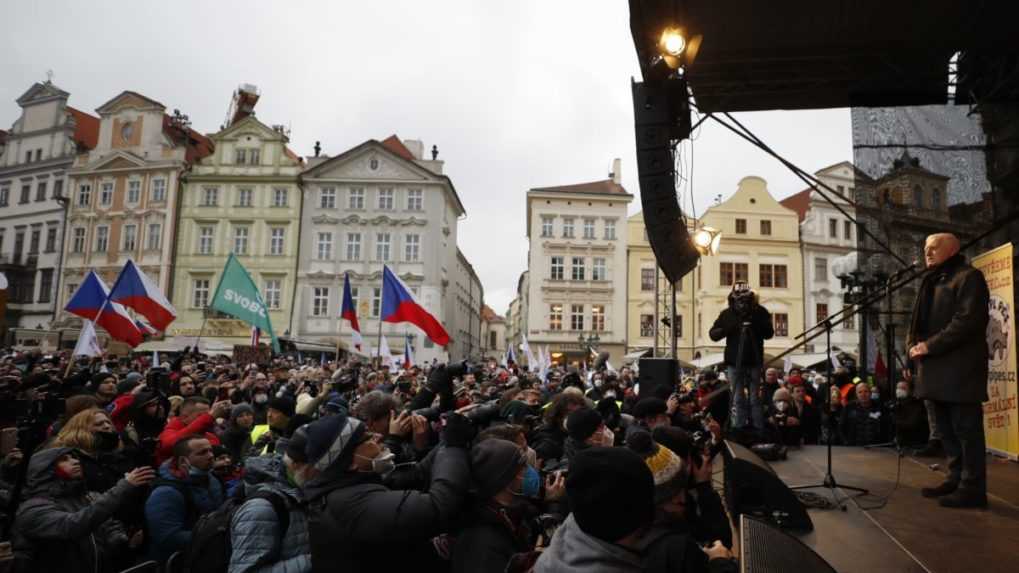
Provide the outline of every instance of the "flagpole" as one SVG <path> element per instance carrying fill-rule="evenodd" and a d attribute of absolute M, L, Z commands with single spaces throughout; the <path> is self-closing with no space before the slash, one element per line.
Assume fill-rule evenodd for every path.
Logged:
<path fill-rule="evenodd" d="M 385 265 L 384 263 L 382 275 L 381 274 L 382 282 L 380 288 L 380 306 L 378 316 L 378 338 L 379 336 L 378 344 L 377 355 L 381 363 L 381 342 L 383 334 L 382 333 L 382 311 L 384 307 L 384 297 L 385 289 L 384 287 Z"/>
<path fill-rule="evenodd" d="M 345 298 L 347 281 L 348 282 L 347 273 L 344 273 L 344 286 L 340 293 L 340 309 L 341 313 L 338 321 L 337 340 L 335 358 L 337 365 L 339 364 L 340 354 L 340 349 L 342 338 L 343 306 Z"/>
<path fill-rule="evenodd" d="M 208 305 L 202 309 L 203 315 L 203 319 L 198 336 L 196 340 L 194 348 L 195 352 L 199 352 L 199 347 L 201 338 L 202 338 L 208 315 Z"/>

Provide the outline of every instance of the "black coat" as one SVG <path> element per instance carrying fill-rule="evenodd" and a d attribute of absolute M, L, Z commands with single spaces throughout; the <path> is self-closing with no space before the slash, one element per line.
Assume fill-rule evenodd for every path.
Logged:
<path fill-rule="evenodd" d="M 468 525 L 457 535 L 451 559 L 451 573 L 481 571 L 504 571 L 514 554 L 533 550 L 535 540 L 533 533 L 535 529 L 528 521 L 525 508 L 506 509 L 488 505 L 477 508 L 470 516 Z"/>
<path fill-rule="evenodd" d="M 724 309 L 720 314 L 709 331 L 710 337 L 714 342 L 726 338 L 726 345 L 724 353 L 725 364 L 730 367 L 744 366 L 761 367 L 763 363 L 763 341 L 774 337 L 774 331 L 771 315 L 767 309 L 760 305 L 755 305 L 748 322 L 751 333 L 748 342 L 744 343 L 742 362 L 739 355 L 742 330 L 742 321 L 735 311 L 730 308 Z"/>
<path fill-rule="evenodd" d="M 989 290 L 982 273 L 965 262 L 961 255 L 956 255 L 927 274 L 922 283 L 914 303 L 912 321 L 906 341 L 909 348 L 922 341 L 927 343 L 929 354 L 918 359 L 915 392 L 917 398 L 954 403 L 981 403 L 987 400 L 988 353 L 986 334 L 988 320 Z"/>

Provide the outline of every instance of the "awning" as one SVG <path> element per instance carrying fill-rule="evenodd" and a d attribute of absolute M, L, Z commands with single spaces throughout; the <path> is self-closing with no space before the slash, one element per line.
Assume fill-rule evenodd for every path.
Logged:
<path fill-rule="evenodd" d="M 639 349 L 624 355 L 622 362 L 624 364 L 629 364 L 634 362 L 642 358 L 650 356 L 652 351 L 650 348 L 642 348 L 644 349 Z"/>
<path fill-rule="evenodd" d="M 132 350 L 137 353 L 156 352 L 183 352 L 186 347 L 193 347 L 198 344 L 199 352 L 209 355 L 233 356 L 233 345 L 245 343 L 243 339 L 224 339 L 212 337 L 204 337 L 199 340 L 195 337 L 183 336 L 176 336 L 160 340 L 146 341 Z"/>
<path fill-rule="evenodd" d="M 692 367 L 699 368 L 705 368 L 719 364 L 724 363 L 724 353 L 714 353 L 705 355 L 700 358 L 696 359 L 691 362 Z"/>

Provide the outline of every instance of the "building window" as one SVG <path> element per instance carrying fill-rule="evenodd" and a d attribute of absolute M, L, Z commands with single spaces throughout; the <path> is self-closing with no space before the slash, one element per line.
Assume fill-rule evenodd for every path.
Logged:
<path fill-rule="evenodd" d="M 219 189 L 215 187 L 205 187 L 203 189 L 201 206 L 218 206 L 218 193 Z"/>
<path fill-rule="evenodd" d="M 582 257 L 572 257 L 572 280 L 579 281 L 585 280 L 585 259 Z"/>
<path fill-rule="evenodd" d="M 73 230 L 72 247 L 72 253 L 83 253 L 85 247 L 86 229 L 79 227 Z"/>
<path fill-rule="evenodd" d="M 736 234 L 747 234 L 747 223 L 746 219 L 739 219 L 738 217 L 735 221 Z"/>
<path fill-rule="evenodd" d="M 585 219 L 583 223 L 583 235 L 584 239 L 595 239 L 595 221 L 592 219 Z"/>
<path fill-rule="evenodd" d="M 331 232 L 318 232 L 317 251 L 317 260 L 330 260 L 332 257 L 333 236 Z"/>
<path fill-rule="evenodd" d="M 53 277 L 54 269 L 43 269 L 40 274 L 40 288 L 38 302 L 42 303 L 46 303 L 50 302 L 53 285 Z"/>
<path fill-rule="evenodd" d="M 192 300 L 192 306 L 195 308 L 203 309 L 207 307 L 209 303 L 210 287 L 210 279 L 194 279 L 193 283 Z"/>
<path fill-rule="evenodd" d="M 98 226 L 96 229 L 96 235 L 95 252 L 105 252 L 108 250 L 109 228 L 106 226 Z"/>
<path fill-rule="evenodd" d="M 258 165 L 260 162 L 260 149 L 249 149 L 249 165 Z"/>
<path fill-rule="evenodd" d="M 390 255 L 391 237 L 390 233 L 377 233 L 376 238 L 376 261 L 386 261 L 390 260 Z"/>
<path fill-rule="evenodd" d="M 847 330 L 855 330 L 855 315 L 851 313 L 853 312 L 853 307 L 850 305 L 843 305 L 843 313 L 844 319 L 842 323 L 843 327 Z"/>
<path fill-rule="evenodd" d="M 593 258 L 592 275 L 592 280 L 597 281 L 602 281 L 606 280 L 606 262 L 605 258 Z"/>
<path fill-rule="evenodd" d="M 788 337 L 788 314 L 784 313 L 773 313 L 774 332 L 775 336 L 782 337 Z"/>
<path fill-rule="evenodd" d="M 394 206 L 394 197 L 395 193 L 393 189 L 380 189 L 378 195 L 378 209 L 388 211 L 393 210 Z"/>
<path fill-rule="evenodd" d="M 327 287 L 313 287 L 312 315 L 318 317 L 323 317 L 328 316 L 329 288 Z"/>
<path fill-rule="evenodd" d="M 552 237 L 553 233 L 554 217 L 542 217 L 541 228 L 541 237 Z"/>
<path fill-rule="evenodd" d="M 604 223 L 605 240 L 616 240 L 616 220 L 605 220 Z"/>
<path fill-rule="evenodd" d="M 777 265 L 777 264 L 773 266 L 774 268 L 774 288 L 788 288 L 788 270 L 786 265 Z"/>
<path fill-rule="evenodd" d="M 161 243 L 161 224 L 157 223 L 153 223 L 148 226 L 148 232 L 146 244 L 146 250 L 159 250 Z"/>
<path fill-rule="evenodd" d="M 829 238 L 837 238 L 838 234 L 838 219 L 829 219 Z"/>
<path fill-rule="evenodd" d="M 249 226 L 238 226 L 234 228 L 233 251 L 235 255 L 247 255 L 248 251 L 250 232 Z"/>
<path fill-rule="evenodd" d="M 36 201 L 42 201 L 46 200 L 47 186 L 47 181 L 37 181 L 36 196 Z"/>
<path fill-rule="evenodd" d="M 266 307 L 273 310 L 279 310 L 281 306 L 282 291 L 280 279 L 267 279 L 265 282 L 264 295 Z"/>
<path fill-rule="evenodd" d="M 772 233 L 771 220 L 760 220 L 760 234 L 766 236 L 770 236 Z"/>
<path fill-rule="evenodd" d="M 88 207 L 91 202 L 91 184 L 80 184 L 77 199 L 77 206 L 82 207 Z M 4 193 L 3 204 L 7 205 L 6 197 L 6 193 Z"/>
<path fill-rule="evenodd" d="M 47 253 L 51 253 L 55 251 L 55 246 L 57 238 L 57 228 L 52 226 L 47 229 L 46 250 Z M 2 250 L 2 245 L 0 245 L 0 250 Z"/>
<path fill-rule="evenodd" d="M 852 240 L 852 225 L 851 221 L 847 220 L 843 222 L 843 233 L 844 239 L 848 240 Z"/>
<path fill-rule="evenodd" d="M 584 330 L 584 305 L 580 304 L 573 304 L 571 307 L 571 330 L 578 331 Z"/>
<path fill-rule="evenodd" d="M 405 261 L 410 262 L 418 262 L 420 258 L 420 235 L 414 234 L 410 234 L 405 236 L 404 244 L 405 248 Z"/>
<path fill-rule="evenodd" d="M 347 233 L 347 244 L 346 259 L 350 261 L 359 261 L 361 258 L 361 233 Z"/>
<path fill-rule="evenodd" d="M 641 268 L 641 291 L 648 292 L 653 291 L 655 287 L 655 268 Z"/>
<path fill-rule="evenodd" d="M 0 189 L 0 206 L 4 207 L 9 205 L 9 201 L 10 189 L 8 186 L 2 186 Z"/>
<path fill-rule="evenodd" d="M 21 186 L 21 191 L 19 203 L 26 203 L 30 202 L 31 188 L 31 184 L 25 184 Z"/>
<path fill-rule="evenodd" d="M 654 337 L 654 318 L 652 314 L 642 314 L 640 317 L 640 337 Z"/>
<path fill-rule="evenodd" d="M 63 183 L 64 183 L 62 179 L 58 179 L 54 182 L 53 193 L 53 197 L 58 198 L 63 196 Z"/>
<path fill-rule="evenodd" d="M 124 225 L 123 249 L 124 251 L 130 253 L 136 250 L 137 244 L 137 225 Z"/>
<path fill-rule="evenodd" d="M 270 255 L 284 255 L 284 249 L 285 229 L 278 227 L 270 229 Z"/>
<path fill-rule="evenodd" d="M 407 210 L 412 211 L 423 211 L 423 191 L 419 189 L 410 189 L 407 194 Z"/>
<path fill-rule="evenodd" d="M 99 198 L 101 206 L 110 206 L 112 203 L 114 187 L 113 182 L 101 183 L 100 197 Z"/>
<path fill-rule="evenodd" d="M 152 202 L 164 202 L 166 199 L 166 179 L 158 178 L 152 180 Z"/>
<path fill-rule="evenodd" d="M 592 321 L 591 330 L 598 332 L 603 332 L 605 329 L 605 309 L 604 305 L 592 305 L 591 309 Z"/>
<path fill-rule="evenodd" d="M 332 187 L 325 187 L 320 190 L 320 208 L 327 209 L 334 209 L 336 206 L 336 190 Z"/>
<path fill-rule="evenodd" d="M 285 188 L 273 188 L 273 207 L 286 207 L 288 204 L 288 190 Z"/>
<path fill-rule="evenodd" d="M 242 165 L 246 163 L 246 149 L 239 148 L 235 150 L 235 164 Z"/>
<path fill-rule="evenodd" d="M 18 231 L 15 236 L 14 257 L 15 263 L 20 263 L 24 248 L 25 235 L 24 231 Z"/>
<path fill-rule="evenodd" d="M 238 207 L 251 207 L 252 205 L 253 190 L 249 188 L 242 188 L 238 190 Z"/>
<path fill-rule="evenodd" d="M 35 255 L 39 253 L 40 246 L 41 240 L 41 229 L 33 229 L 32 232 L 30 241 L 29 254 Z"/>
<path fill-rule="evenodd" d="M 815 282 L 828 282 L 828 275 L 827 258 L 814 258 L 814 268 Z"/>
<path fill-rule="evenodd" d="M 913 195 L 913 199 L 914 207 L 920 209 L 924 208 L 924 196 L 923 189 L 918 185 L 914 188 Z"/>
<path fill-rule="evenodd" d="M 740 263 L 722 262 L 720 265 L 720 286 L 731 286 L 736 282 L 748 282 L 748 263 Z"/>
<path fill-rule="evenodd" d="M 375 286 L 373 289 L 371 312 L 371 317 L 379 317 L 381 310 L 381 288 Z"/>
<path fill-rule="evenodd" d="M 931 205 L 932 209 L 937 210 L 941 210 L 941 196 L 937 189 L 933 189 L 931 193 Z"/>
<path fill-rule="evenodd" d="M 350 290 L 351 292 L 351 300 L 354 308 L 358 310 L 359 304 L 359 287 L 351 286 Z M 342 292 L 341 295 L 342 297 Z"/>
<path fill-rule="evenodd" d="M 349 209 L 360 210 L 364 210 L 364 198 L 365 192 L 363 188 L 352 188 L 349 190 L 348 205 Z"/>
<path fill-rule="evenodd" d="M 211 226 L 203 226 L 199 228 L 199 233 L 198 254 L 204 255 L 208 255 L 212 254 L 215 229 Z"/>
<path fill-rule="evenodd" d="M 549 321 L 549 328 L 553 331 L 562 331 L 563 311 L 563 304 L 550 304 Z"/>
<path fill-rule="evenodd" d="M 553 256 L 551 259 L 551 265 L 550 280 L 564 280 L 564 257 L 560 256 Z"/>
<path fill-rule="evenodd" d="M 563 218 L 563 238 L 574 238 L 574 218 Z"/>
<path fill-rule="evenodd" d="M 767 287 L 774 287 L 774 282 L 773 265 L 769 264 L 761 264 L 759 267 L 759 271 L 760 285 L 762 288 Z"/>
<path fill-rule="evenodd" d="M 141 186 L 141 180 L 128 180 L 127 203 L 132 204 L 136 204 L 140 202 Z"/>
<path fill-rule="evenodd" d="M 828 317 L 828 305 L 825 303 L 816 303 L 816 322 L 819 323 L 827 319 Z"/>

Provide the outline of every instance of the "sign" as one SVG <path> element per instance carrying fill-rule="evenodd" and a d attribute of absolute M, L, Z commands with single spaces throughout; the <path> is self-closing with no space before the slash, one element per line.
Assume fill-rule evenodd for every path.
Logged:
<path fill-rule="evenodd" d="M 243 368 L 250 364 L 264 365 L 271 363 L 271 352 L 268 346 L 261 345 L 254 347 L 247 345 L 234 345 L 233 350 L 233 361 L 239 368 Z"/>
<path fill-rule="evenodd" d="M 260 293 L 250 276 L 235 256 L 231 253 L 225 266 L 210 307 L 259 328 L 270 336 L 273 348 L 276 352 L 280 352 L 279 342 L 272 328 L 266 306 L 263 301 Z"/>
<path fill-rule="evenodd" d="M 1019 401 L 1017 397 L 1017 380 L 1014 289 L 1013 282 L 1013 245 L 1009 243 L 973 258 L 973 266 L 983 272 L 990 291 L 989 320 L 986 334 L 989 354 L 989 371 L 987 385 L 989 400 L 983 404 L 986 441 L 988 451 L 1014 459 L 1019 459 Z"/>

